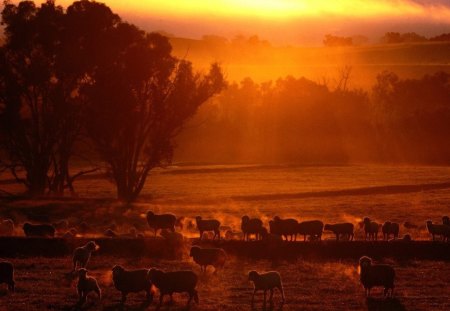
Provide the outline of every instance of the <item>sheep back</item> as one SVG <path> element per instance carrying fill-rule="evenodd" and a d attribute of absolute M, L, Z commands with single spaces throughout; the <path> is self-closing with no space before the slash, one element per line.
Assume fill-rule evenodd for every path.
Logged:
<path fill-rule="evenodd" d="M 155 229 L 155 230 L 160 229 L 170 229 L 173 231 L 175 230 L 176 216 L 172 214 L 163 214 L 159 215 L 155 214 L 152 212 L 148 212 L 147 215 L 147 220 L 149 227 Z"/>
<path fill-rule="evenodd" d="M 116 289 L 124 293 L 133 293 L 143 291 L 149 291 L 151 287 L 152 283 L 148 278 L 149 269 L 126 270 L 120 266 L 116 266 L 112 269 L 113 273 L 113 282 Z"/>
<path fill-rule="evenodd" d="M 300 222 L 298 225 L 298 233 L 302 235 L 308 235 L 321 237 L 323 229 L 324 226 L 322 221 L 316 220 L 311 220 L 313 221 L 308 221 Z"/>
<path fill-rule="evenodd" d="M 151 269 L 148 273 L 148 277 L 151 282 L 160 290 L 162 294 L 171 293 L 191 292 L 194 291 L 197 284 L 198 278 L 196 274 L 192 271 L 186 270 L 169 272 L 165 272 L 161 270 L 155 269 Z"/>
<path fill-rule="evenodd" d="M 52 225 L 46 224 L 38 224 L 36 225 L 28 223 L 23 224 L 23 229 L 25 236 L 30 237 L 54 237 L 55 233 L 55 229 Z"/>

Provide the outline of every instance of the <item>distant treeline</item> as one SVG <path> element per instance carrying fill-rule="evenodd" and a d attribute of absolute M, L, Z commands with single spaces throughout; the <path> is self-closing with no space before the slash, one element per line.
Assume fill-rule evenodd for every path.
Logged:
<path fill-rule="evenodd" d="M 414 32 L 403 33 L 395 32 L 388 32 L 380 39 L 380 43 L 387 44 L 411 43 L 428 42 L 450 42 L 450 33 L 445 33 L 432 37 L 428 38 L 424 36 L 418 34 Z M 360 45 L 365 44 L 369 42 L 368 38 L 362 35 L 349 37 L 337 36 L 329 34 L 324 36 L 323 44 L 330 47 L 335 46 L 347 46 Z"/>
<path fill-rule="evenodd" d="M 371 91 L 349 88 L 347 81 L 352 78 L 348 70 L 343 72 L 337 88 L 303 78 L 285 77 L 274 82 L 256 83 L 249 78 L 231 85 L 217 97 L 203 105 L 180 137 L 176 158 L 183 161 L 222 162 L 290 162 L 312 164 L 342 164 L 360 162 L 450 164 L 450 145 L 447 140 L 450 130 L 450 74 L 440 72 L 417 79 L 400 79 L 394 72 L 380 72 Z"/>

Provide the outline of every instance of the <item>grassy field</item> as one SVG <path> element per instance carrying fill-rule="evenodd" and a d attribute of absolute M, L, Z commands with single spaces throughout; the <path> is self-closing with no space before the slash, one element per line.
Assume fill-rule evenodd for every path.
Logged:
<path fill-rule="evenodd" d="M 198 288 L 200 300 L 200 305 L 192 305 L 192 310 L 250 310 L 250 301 L 253 285 L 246 280 L 248 271 L 254 269 L 261 271 L 276 270 L 280 272 L 284 283 L 286 302 L 281 308 L 278 292 L 274 296 L 274 310 L 448 310 L 450 306 L 450 289 L 448 285 L 450 270 L 448 263 L 420 261 L 398 262 L 384 261 L 394 265 L 397 274 L 396 283 L 396 298 L 384 300 L 380 289 L 372 290 L 372 299 L 366 299 L 359 278 L 356 262 L 340 261 L 329 261 L 321 262 L 303 261 L 283 262 L 275 266 L 267 261 L 248 261 L 231 257 L 224 271 L 213 274 L 211 269 L 205 274 L 201 274 L 200 269 L 188 259 L 181 261 L 153 260 L 134 258 L 116 258 L 93 256 L 89 265 L 90 275 L 96 277 L 103 291 L 103 299 L 99 302 L 94 294 L 85 306 L 84 310 L 119 310 L 120 293 L 113 287 L 110 269 L 116 263 L 128 268 L 141 267 L 157 267 L 168 270 L 185 269 L 193 269 L 199 276 Z M 72 310 L 77 301 L 75 286 L 76 280 L 70 280 L 67 275 L 71 268 L 70 258 L 48 259 L 44 258 L 12 259 L 16 267 L 16 293 L 11 294 L 2 289 L 0 310 Z M 157 298 L 150 306 L 143 306 L 145 294 L 129 294 L 125 310 L 155 310 Z M 175 305 L 165 305 L 161 310 L 183 310 L 187 299 L 187 295 L 175 294 Z M 263 310 L 261 292 L 255 302 L 255 310 Z"/>

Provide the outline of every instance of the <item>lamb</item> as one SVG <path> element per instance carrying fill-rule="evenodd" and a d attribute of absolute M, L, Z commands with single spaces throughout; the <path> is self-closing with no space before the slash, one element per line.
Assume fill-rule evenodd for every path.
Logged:
<path fill-rule="evenodd" d="M 154 229 L 155 235 L 156 236 L 158 230 L 161 229 L 169 229 L 173 232 L 175 232 L 175 230 L 176 216 L 172 214 L 164 214 L 158 215 L 148 210 L 147 215 L 147 221 L 150 228 Z"/>
<path fill-rule="evenodd" d="M 26 237 L 54 237 L 55 233 L 55 229 L 52 225 L 46 224 L 40 224 L 34 225 L 36 224 L 25 223 L 23 226 L 23 230 Z"/>
<path fill-rule="evenodd" d="M 99 246 L 93 241 L 88 242 L 88 243 L 81 247 L 76 248 L 74 251 L 72 260 L 73 262 L 73 270 L 71 271 L 75 271 L 78 264 L 79 264 L 81 268 L 85 268 L 90 258 L 92 252 L 93 252 L 99 249 Z"/>
<path fill-rule="evenodd" d="M 444 242 L 445 241 L 449 241 L 450 239 L 450 226 L 442 224 L 433 224 L 431 220 L 428 220 L 426 223 L 428 231 L 432 236 L 433 241 L 435 241 L 435 236 L 441 236 Z"/>
<path fill-rule="evenodd" d="M 159 269 L 151 268 L 148 273 L 148 278 L 154 286 L 158 288 L 160 292 L 159 303 L 159 308 L 162 304 L 164 295 L 170 295 L 171 301 L 173 301 L 172 297 L 173 293 L 179 293 L 186 292 L 190 295 L 187 304 L 188 307 L 193 298 L 198 305 L 199 301 L 198 294 L 196 288 L 198 279 L 197 275 L 192 271 L 183 271 L 165 272 Z"/>
<path fill-rule="evenodd" d="M 370 296 L 371 288 L 377 286 L 384 286 L 384 296 L 386 296 L 390 288 L 391 291 L 389 296 L 393 297 L 394 293 L 394 287 L 395 271 L 391 266 L 383 264 L 372 264 L 372 259 L 366 256 L 362 256 L 359 261 L 360 269 L 360 280 L 365 289 L 366 298 Z"/>
<path fill-rule="evenodd" d="M 219 226 L 220 228 L 220 222 L 217 220 L 213 219 L 207 220 L 203 220 L 201 216 L 198 216 L 194 219 L 196 219 L 197 228 L 198 228 L 200 235 L 200 240 L 202 239 L 203 233 L 204 232 L 209 231 L 213 231 L 214 234 L 213 241 L 217 236 L 220 241 L 220 231 Z"/>
<path fill-rule="evenodd" d="M 190 255 L 196 263 L 200 265 L 202 272 L 206 272 L 207 266 L 210 265 L 214 267 L 215 269 L 214 273 L 216 273 L 218 268 L 223 268 L 227 258 L 226 252 L 220 248 L 201 248 L 197 246 L 193 246 L 190 251 Z"/>
<path fill-rule="evenodd" d="M 275 216 L 274 219 L 269 222 L 270 232 L 271 234 L 275 234 L 284 236 L 287 242 L 289 235 L 291 239 L 291 241 L 296 240 L 298 231 L 298 221 L 294 219 L 291 218 L 287 219 L 281 219 L 277 216 Z"/>
<path fill-rule="evenodd" d="M 101 291 L 98 284 L 96 279 L 92 277 L 87 276 L 87 270 L 83 268 L 82 268 L 78 270 L 78 277 L 79 277 L 77 285 L 77 292 L 79 296 L 79 298 L 78 305 L 82 305 L 86 302 L 87 296 L 90 292 L 95 292 L 100 300 L 101 298 Z"/>
<path fill-rule="evenodd" d="M 248 241 L 251 234 L 255 234 L 257 240 L 261 239 L 260 238 L 260 234 L 262 226 L 263 228 L 263 224 L 260 219 L 254 218 L 251 219 L 247 216 L 243 216 L 242 219 L 241 224 L 241 228 L 244 235 L 244 240 Z"/>
<path fill-rule="evenodd" d="M 394 239 L 398 238 L 399 230 L 399 224 L 394 222 L 387 221 L 383 224 L 382 228 L 383 238 L 385 240 L 389 240 L 390 235 L 392 234 L 394 238 Z"/>
<path fill-rule="evenodd" d="M 10 219 L 5 219 L 0 222 L 0 236 L 10 236 L 14 234 L 14 222 Z"/>
<path fill-rule="evenodd" d="M 340 240 L 340 236 L 347 236 L 349 240 L 353 241 L 354 237 L 354 225 L 351 223 L 339 223 L 335 224 L 325 224 L 324 229 L 324 230 L 331 231 L 336 235 L 336 240 L 338 241 Z"/>
<path fill-rule="evenodd" d="M 321 240 L 323 229 L 324 226 L 322 221 L 317 220 L 313 220 L 311 221 L 305 221 L 298 224 L 298 233 L 304 236 L 304 241 L 306 241 L 306 236 L 309 235 L 313 241 L 315 239 Z"/>
<path fill-rule="evenodd" d="M 152 284 L 148 277 L 149 269 L 125 270 L 121 265 L 115 265 L 112 270 L 113 278 L 113 282 L 116 289 L 122 293 L 121 303 L 124 304 L 129 293 L 135 293 L 143 291 L 146 293 L 146 298 L 148 303 L 151 303 L 153 299 L 153 296 L 151 292 L 151 288 Z"/>
<path fill-rule="evenodd" d="M 377 240 L 379 229 L 380 225 L 377 223 L 370 220 L 370 218 L 366 217 L 363 220 L 365 235 L 365 239 L 366 241 L 369 236 L 369 240 Z"/>
<path fill-rule="evenodd" d="M 264 273 L 259 273 L 256 271 L 250 271 L 248 274 L 248 279 L 254 283 L 254 289 L 251 302 L 252 309 L 254 304 L 254 298 L 257 290 L 264 290 L 264 307 L 266 304 L 266 296 L 267 290 L 270 290 L 269 302 L 272 303 L 273 299 L 273 289 L 276 288 L 281 292 L 282 298 L 282 303 L 286 302 L 285 301 L 285 297 L 280 274 L 278 272 L 272 271 Z"/>
<path fill-rule="evenodd" d="M 4 284 L 3 283 L 7 284 L 9 292 L 14 292 L 15 290 L 14 269 L 13 265 L 9 262 L 5 261 L 1 261 L 3 262 L 0 262 L 0 284 Z"/>

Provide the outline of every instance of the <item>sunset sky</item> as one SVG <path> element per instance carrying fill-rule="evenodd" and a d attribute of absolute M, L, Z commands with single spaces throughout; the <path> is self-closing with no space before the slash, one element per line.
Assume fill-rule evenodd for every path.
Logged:
<path fill-rule="evenodd" d="M 329 33 L 337 35 L 366 35 L 374 41 L 387 31 L 397 31 L 401 32 L 414 31 L 424 35 L 434 35 L 450 31 L 450 0 L 342 0 L 338 1 L 320 0 L 172 0 L 165 1 L 155 0 L 104 0 L 109 6 L 126 20 L 137 24 L 147 30 L 163 30 L 176 36 L 199 38 L 203 35 L 213 34 L 228 37 L 232 37 L 238 34 L 249 35 L 256 34 L 277 44 L 316 44 L 321 42 L 324 34 Z M 66 6 L 73 1 L 64 0 L 57 2 Z"/>

